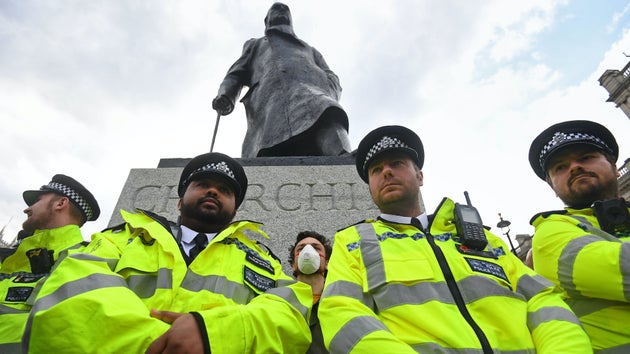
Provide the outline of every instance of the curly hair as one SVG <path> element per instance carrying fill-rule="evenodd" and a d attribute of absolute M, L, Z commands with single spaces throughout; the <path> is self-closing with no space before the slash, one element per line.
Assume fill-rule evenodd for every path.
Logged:
<path fill-rule="evenodd" d="M 323 245 L 326 252 L 325 258 L 329 261 L 332 251 L 332 244 L 328 238 L 316 232 L 312 231 L 303 231 L 297 234 L 295 243 L 289 247 L 289 257 L 288 259 L 289 265 L 292 265 L 295 260 L 294 256 L 294 252 L 297 244 L 302 240 L 306 238 L 311 237 L 316 239 Z"/>

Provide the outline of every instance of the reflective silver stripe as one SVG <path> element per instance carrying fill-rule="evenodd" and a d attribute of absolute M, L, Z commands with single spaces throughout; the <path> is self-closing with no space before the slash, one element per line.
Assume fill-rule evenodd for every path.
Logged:
<path fill-rule="evenodd" d="M 366 269 L 368 284 L 368 290 L 371 291 L 380 286 L 386 283 L 385 271 L 384 266 L 381 248 L 377 239 L 374 227 L 371 223 L 363 223 L 356 226 L 355 227 L 361 239 L 361 245 L 360 247 L 364 265 Z"/>
<path fill-rule="evenodd" d="M 367 274 L 368 284 L 368 289 L 373 295 L 379 312 L 395 306 L 410 304 L 420 304 L 432 300 L 438 300 L 444 303 L 454 304 L 454 300 L 446 282 L 422 282 L 410 286 L 396 283 L 387 283 L 380 244 L 377 239 L 377 234 L 372 224 L 365 223 L 355 226 L 361 239 L 361 251 Z M 466 302 L 470 303 L 478 299 L 490 296 L 505 296 L 518 298 L 518 295 L 485 277 L 477 276 L 470 276 L 459 281 L 458 286 Z"/>
<path fill-rule="evenodd" d="M 528 313 L 527 318 L 527 324 L 531 333 L 541 324 L 546 322 L 559 320 L 572 323 L 576 325 L 581 326 L 581 324 L 574 314 L 567 309 L 560 307 L 554 307 L 548 306 L 540 309 L 534 312 Z"/>
<path fill-rule="evenodd" d="M 601 350 L 595 351 L 595 353 L 602 354 L 626 354 L 630 352 L 630 343 L 626 343 L 628 344 L 624 344 L 617 346 Z"/>
<path fill-rule="evenodd" d="M 576 315 L 580 318 L 587 315 L 601 310 L 613 306 L 627 306 L 626 303 L 609 300 L 600 299 L 594 298 L 579 298 L 577 299 L 569 298 L 564 301 L 571 307 L 571 308 Z"/>
<path fill-rule="evenodd" d="M 77 253 L 68 254 L 68 248 L 60 253 L 58 258 L 50 272 L 51 273 L 55 271 L 65 258 L 69 257 L 73 259 L 90 261 L 95 262 L 101 262 L 107 264 L 110 270 L 114 270 L 117 264 L 118 259 L 114 259 L 106 258 L 99 257 L 92 254 L 79 252 Z M 44 283 L 48 276 L 46 278 L 39 281 L 34 290 L 27 300 L 26 303 L 32 306 L 35 300 L 39 297 L 39 293 Z M 78 248 L 81 244 L 77 245 Z"/>
<path fill-rule="evenodd" d="M 483 354 L 483 349 L 465 348 L 445 348 L 435 343 L 422 343 L 420 344 L 415 344 L 410 346 L 417 352 L 420 353 L 433 353 L 456 354 Z M 500 351 L 503 353 L 506 351 Z"/>
<path fill-rule="evenodd" d="M 277 281 L 277 285 L 278 287 L 289 286 L 296 283 L 297 281 L 290 279 L 278 279 Z"/>
<path fill-rule="evenodd" d="M 456 283 L 466 303 L 469 304 L 481 299 L 491 296 L 498 296 L 509 297 L 522 300 L 522 297 L 499 283 L 491 277 L 485 276 L 468 276 Z M 446 288 L 446 283 L 443 284 Z"/>
<path fill-rule="evenodd" d="M 197 292 L 205 290 L 222 295 L 230 299 L 239 304 L 246 304 L 257 295 L 249 289 L 250 288 L 243 284 L 232 281 L 223 276 L 214 275 L 202 276 L 195 273 L 189 269 L 186 274 L 181 286 L 183 288 L 193 292 Z"/>
<path fill-rule="evenodd" d="M 336 281 L 327 286 L 324 291 L 322 297 L 339 296 L 344 296 L 352 298 L 358 300 L 367 307 L 374 311 L 376 310 L 374 300 L 371 294 L 363 292 L 361 287 L 357 284 L 351 282 L 345 281 L 339 280 L 341 281 Z"/>
<path fill-rule="evenodd" d="M 527 274 L 523 274 L 520 278 L 517 285 L 516 292 L 524 296 L 527 301 L 528 301 L 542 291 L 550 287 L 555 286 L 551 282 L 542 276 L 538 275 L 532 276 Z"/>
<path fill-rule="evenodd" d="M 74 253 L 69 255 L 69 257 L 74 259 L 90 261 L 103 262 L 107 264 L 111 270 L 114 270 L 116 266 L 119 259 L 104 258 L 96 256 L 92 254 L 86 253 Z"/>
<path fill-rule="evenodd" d="M 0 353 L 22 353 L 21 348 L 21 344 L 22 343 L 19 342 L 15 343 L 1 343 L 0 346 Z"/>
<path fill-rule="evenodd" d="M 622 277 L 623 290 L 625 295 L 626 301 L 630 301 L 630 242 L 626 242 L 622 244 L 620 252 L 620 266 Z"/>
<path fill-rule="evenodd" d="M 100 274 L 91 274 L 89 276 L 66 283 L 62 285 L 52 293 L 37 300 L 32 309 L 32 313 L 39 311 L 47 310 L 58 303 L 67 299 L 93 290 L 112 287 L 127 287 L 126 283 L 122 277 L 114 275 Z"/>
<path fill-rule="evenodd" d="M 150 274 L 140 275 L 139 274 L 128 276 L 127 281 L 129 288 L 141 298 L 148 298 L 155 294 L 157 289 L 172 289 L 172 269 L 160 268 L 157 275 Z"/>
<path fill-rule="evenodd" d="M 19 310 L 9 306 L 7 306 L 0 304 L 0 315 L 11 314 L 29 313 L 29 310 Z"/>
<path fill-rule="evenodd" d="M 390 308 L 402 305 L 416 305 L 425 303 L 431 301 L 437 300 L 443 303 L 454 304 L 455 302 L 446 283 L 444 282 L 433 283 L 429 282 L 422 282 L 410 286 L 394 283 L 388 284 L 377 291 L 373 293 L 374 298 L 379 312 L 384 311 Z"/>
<path fill-rule="evenodd" d="M 335 335 L 330 343 L 330 352 L 349 353 L 360 340 L 367 335 L 373 332 L 381 330 L 389 331 L 379 319 L 369 316 L 358 316 L 353 318 L 345 324 L 342 327 Z"/>
<path fill-rule="evenodd" d="M 608 241 L 617 242 L 623 242 L 613 235 L 601 229 L 594 227 L 585 217 L 574 215 L 570 215 L 570 217 L 581 222 L 577 226 L 588 232 L 592 234 L 600 237 Z"/>
<path fill-rule="evenodd" d="M 112 287 L 126 287 L 127 285 L 125 281 L 122 277 L 114 275 L 96 274 L 92 274 L 86 277 L 65 283 L 50 294 L 38 299 L 31 311 L 31 313 L 27 321 L 23 341 L 22 349 L 25 354 L 29 352 L 30 333 L 33 317 L 38 311 L 44 311 L 61 302 L 67 299 L 93 290 Z"/>
<path fill-rule="evenodd" d="M 423 343 L 421 344 L 415 344 L 410 346 L 417 352 L 420 353 L 433 353 L 456 354 L 480 354 L 484 353 L 482 349 L 468 348 L 444 348 L 434 343 Z M 530 349 L 514 350 L 501 350 L 495 349 L 495 351 L 504 354 L 535 354 L 536 352 L 535 347 Z"/>
<path fill-rule="evenodd" d="M 271 294 L 279 297 L 283 299 L 300 312 L 305 320 L 306 322 L 308 318 L 308 308 L 302 305 L 299 301 L 295 293 L 291 288 L 287 287 L 280 287 L 278 288 L 272 288 L 268 290 L 265 294 Z"/>
<path fill-rule="evenodd" d="M 561 287 L 571 296 L 580 295 L 576 288 L 573 278 L 573 272 L 575 261 L 580 251 L 586 246 L 594 242 L 603 242 L 600 237 L 590 235 L 588 236 L 584 236 L 571 240 L 562 251 L 558 261 L 558 277 Z"/>
<path fill-rule="evenodd" d="M 580 216 L 572 215 L 570 216 L 580 222 L 579 227 L 592 234 L 601 237 L 607 241 L 624 243 L 621 245 L 620 256 L 620 270 L 622 277 L 622 283 L 624 296 L 627 301 L 630 301 L 630 243 L 621 241 L 620 239 L 600 229 L 593 226 L 586 218 Z"/>
<path fill-rule="evenodd" d="M 446 282 L 421 282 L 409 286 L 397 283 L 390 283 L 378 289 L 373 294 L 377 307 L 379 311 L 384 311 L 390 308 L 403 305 L 417 305 L 436 300 L 445 304 L 455 304 L 455 301 Z M 465 303 L 469 304 L 486 297 L 493 296 L 500 296 L 509 297 L 522 300 L 521 296 L 498 284 L 494 280 L 481 276 L 470 276 L 457 282 Z"/>
<path fill-rule="evenodd" d="M 76 244 L 64 250 L 64 251 L 66 250 L 70 250 L 77 249 L 84 246 L 82 243 L 77 243 L 79 244 Z"/>

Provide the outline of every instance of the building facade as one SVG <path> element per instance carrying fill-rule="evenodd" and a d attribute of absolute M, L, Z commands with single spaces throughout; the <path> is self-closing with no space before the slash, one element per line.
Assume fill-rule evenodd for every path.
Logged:
<path fill-rule="evenodd" d="M 622 70 L 606 70 L 602 75 L 599 80 L 600 85 L 604 87 L 608 91 L 609 95 L 608 102 L 612 102 L 626 114 L 630 119 L 630 60 Z"/>
<path fill-rule="evenodd" d="M 609 95 L 608 102 L 612 102 L 625 113 L 628 118 L 630 118 L 630 60 L 623 69 L 619 70 L 610 69 L 605 71 L 601 76 L 599 80 L 601 86 L 602 86 L 608 91 Z M 618 167 L 620 172 L 619 185 L 620 196 L 624 198 L 626 201 L 630 201 L 630 158 L 627 158 L 621 167 Z"/>

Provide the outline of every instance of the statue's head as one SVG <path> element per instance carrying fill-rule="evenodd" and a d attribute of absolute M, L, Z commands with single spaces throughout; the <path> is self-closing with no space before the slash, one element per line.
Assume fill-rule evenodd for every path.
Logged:
<path fill-rule="evenodd" d="M 264 20 L 266 30 L 273 26 L 281 25 L 285 25 L 292 26 L 292 21 L 291 14 L 288 6 L 284 4 L 280 3 L 274 3 L 269 10 Z"/>

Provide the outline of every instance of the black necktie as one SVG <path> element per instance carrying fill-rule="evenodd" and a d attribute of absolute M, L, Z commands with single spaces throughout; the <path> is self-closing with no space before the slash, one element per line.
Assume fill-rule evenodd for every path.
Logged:
<path fill-rule="evenodd" d="M 207 237 L 204 233 L 199 233 L 193 240 L 195 245 L 194 246 L 189 252 L 189 257 L 191 261 L 195 259 L 200 252 L 206 247 L 207 243 Z"/>
<path fill-rule="evenodd" d="M 411 219 L 411 225 L 412 225 L 416 227 L 420 230 L 424 230 L 422 225 L 419 219 L 414 217 L 412 218 Z"/>

